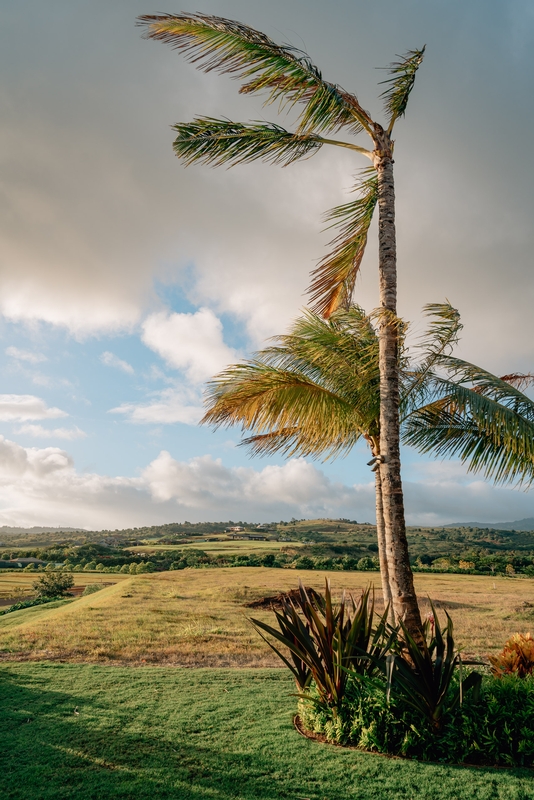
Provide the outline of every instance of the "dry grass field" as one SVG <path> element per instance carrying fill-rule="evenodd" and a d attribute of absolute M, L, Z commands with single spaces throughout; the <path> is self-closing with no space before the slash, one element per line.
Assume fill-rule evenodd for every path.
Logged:
<path fill-rule="evenodd" d="M 194 666 L 277 666 L 277 660 L 249 623 L 246 617 L 255 616 L 265 620 L 272 616 L 271 612 L 245 607 L 249 601 L 295 587 L 300 577 L 305 584 L 319 588 L 323 587 L 325 574 L 321 572 L 254 568 L 199 569 L 133 576 L 105 575 L 106 580 L 117 579 L 117 583 L 96 593 L 53 608 L 41 606 L 16 612 L 0 617 L 0 658 L 29 660 L 50 659 L 65 661 L 122 664 L 152 664 Z M 500 648 L 508 636 L 517 631 L 534 630 L 534 608 L 524 604 L 534 604 L 534 579 L 494 578 L 444 575 L 416 575 L 416 583 L 424 614 L 428 611 L 427 595 L 442 609 L 447 609 L 454 619 L 457 642 L 463 652 L 483 656 Z M 336 594 L 344 588 L 356 593 L 373 580 L 379 589 L 377 573 L 333 572 L 328 574 Z M 94 584 L 99 576 L 83 573 L 78 580 Z"/>
<path fill-rule="evenodd" d="M 8 572 L 0 573 L 0 606 L 28 596 L 36 594 L 32 589 L 33 583 L 39 578 L 42 573 L 36 572 L 32 573 L 20 572 Z M 129 577 L 128 575 L 123 575 L 119 573 L 110 573 L 82 572 L 80 573 L 74 573 L 75 585 L 84 587 L 88 585 L 102 582 L 109 583 L 116 583 Z"/>

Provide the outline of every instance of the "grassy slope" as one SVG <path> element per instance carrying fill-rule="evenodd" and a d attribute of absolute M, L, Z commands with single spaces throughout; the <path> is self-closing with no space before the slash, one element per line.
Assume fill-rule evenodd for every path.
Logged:
<path fill-rule="evenodd" d="M 264 670 L 230 670 L 130 669 L 83 665 L 42 664 L 5 664 L 0 671 L 0 690 L 4 708 L 0 720 L 2 742 L 0 778 L 4 800 L 95 800 L 114 798 L 125 800 L 277 800 L 282 798 L 323 800 L 532 800 L 534 795 L 532 772 L 516 770 L 471 769 L 394 760 L 323 745 L 303 739 L 292 729 L 293 686 L 285 672 Z"/>
<path fill-rule="evenodd" d="M 21 572 L 8 572 L 0 573 L 0 599 L 4 599 L 27 595 L 33 595 L 36 593 L 32 589 L 32 584 L 43 574 L 36 572 L 33 573 L 20 571 Z M 73 576 L 75 582 L 75 586 L 83 586 L 100 582 L 107 583 L 117 583 L 130 577 L 119 573 L 102 573 L 90 572 L 92 573 L 75 572 Z"/>
<path fill-rule="evenodd" d="M 199 569 L 134 576 L 98 592 L 53 609 L 40 607 L 17 612 L 0 617 L 0 656 L 36 659 L 50 658 L 74 661 L 127 664 L 152 663 L 195 666 L 267 666 L 277 664 L 276 659 L 248 622 L 247 615 L 268 619 L 272 613 L 245 608 L 246 601 L 297 586 L 299 576 L 306 585 L 323 588 L 325 575 L 320 572 L 255 568 Z M 517 610 L 522 601 L 534 602 L 534 580 L 460 575 L 437 575 L 421 574 L 415 577 L 424 612 L 426 594 L 449 610 L 454 620 L 457 642 L 464 652 L 481 655 L 500 648 L 512 632 L 532 630 L 534 623 L 533 609 Z M 357 592 L 370 581 L 379 582 L 377 573 L 333 572 L 329 574 L 335 593 L 344 588 Z"/>

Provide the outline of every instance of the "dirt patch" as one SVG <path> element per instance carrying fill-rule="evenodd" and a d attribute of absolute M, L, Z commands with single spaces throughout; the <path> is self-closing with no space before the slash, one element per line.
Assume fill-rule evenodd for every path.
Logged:
<path fill-rule="evenodd" d="M 273 608 L 281 608 L 284 602 L 289 601 L 298 601 L 300 598 L 300 589 L 292 589 L 286 592 L 279 592 L 278 594 L 265 596 L 259 599 L 245 603 L 245 607 L 254 608 L 272 609 Z M 315 590 L 311 587 L 303 587 L 311 598 L 315 594 Z"/>

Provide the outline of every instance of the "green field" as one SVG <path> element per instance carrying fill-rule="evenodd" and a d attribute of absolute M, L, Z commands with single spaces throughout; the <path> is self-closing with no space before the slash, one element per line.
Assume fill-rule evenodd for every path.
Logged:
<path fill-rule="evenodd" d="M 478 769 L 411 762 L 319 744 L 298 736 L 292 725 L 294 685 L 283 670 L 197 670 L 145 668 L 130 669 L 83 665 L 40 664 L 6 664 L 0 669 L 2 758 L 0 784 L 4 800 L 290 800 L 526 800 L 534 798 L 533 776 L 531 771 Z"/>
<path fill-rule="evenodd" d="M 211 555 L 224 554 L 257 554 L 271 552 L 279 552 L 288 548 L 295 549 L 303 546 L 302 542 L 253 541 L 249 540 L 230 540 L 208 541 L 200 539 L 186 544 L 137 546 L 127 548 L 130 552 L 151 554 L 150 552 L 180 550 L 201 550 Z"/>

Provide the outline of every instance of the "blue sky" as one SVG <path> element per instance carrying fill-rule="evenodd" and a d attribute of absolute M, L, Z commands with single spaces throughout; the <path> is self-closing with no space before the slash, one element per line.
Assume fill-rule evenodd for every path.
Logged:
<path fill-rule="evenodd" d="M 76 0 L 71 3 L 26 1 L 0 9 L 0 67 L 5 78 L 0 95 L 0 316 L 2 385 L 0 410 L 0 524 L 72 525 L 101 528 L 184 520 L 343 516 L 364 520 L 373 518 L 373 488 L 364 446 L 334 463 L 247 458 L 235 430 L 214 432 L 198 425 L 205 381 L 224 366 L 262 346 L 267 337 L 284 332 L 305 304 L 309 273 L 323 253 L 329 234 L 321 232 L 323 211 L 347 199 L 352 177 L 364 165 L 346 153 L 326 152 L 284 170 L 257 164 L 226 170 L 182 166 L 172 154 L 172 124 L 202 114 L 242 119 L 277 118 L 256 99 L 238 96 L 236 84 L 227 78 L 201 74 L 169 48 L 141 39 L 134 17 L 155 11 L 142 0 Z M 206 0 L 203 11 L 242 20 L 278 39 L 306 47 L 328 77 L 354 91 L 373 113 L 379 112 L 377 67 L 388 64 L 398 53 L 427 42 L 427 52 L 405 119 L 398 125 L 396 153 L 399 254 L 399 312 L 421 331 L 421 306 L 447 298 L 460 310 L 465 327 L 459 354 L 498 373 L 534 370 L 533 269 L 534 165 L 531 152 L 534 16 L 531 2 L 394 0 L 324 4 L 314 0 L 258 2 Z M 473 519 L 495 521 L 534 516 L 533 493 L 492 487 L 454 463 L 436 463 L 407 450 L 403 456 L 407 514 L 410 523 L 439 523 Z M 372 235 L 355 298 L 369 311 L 377 305 L 376 250 Z"/>

